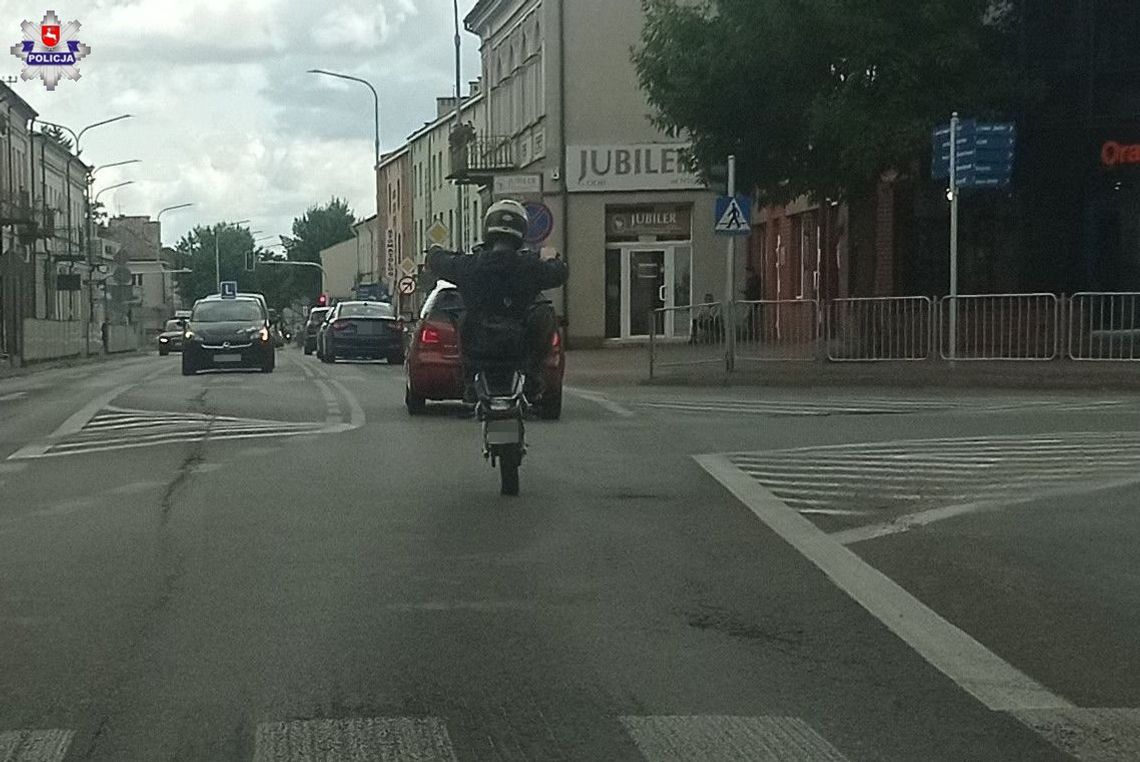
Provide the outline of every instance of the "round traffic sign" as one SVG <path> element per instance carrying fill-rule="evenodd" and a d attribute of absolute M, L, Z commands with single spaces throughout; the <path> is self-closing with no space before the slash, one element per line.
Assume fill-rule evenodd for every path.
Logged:
<path fill-rule="evenodd" d="M 409 276 L 405 276 L 398 281 L 398 288 L 399 292 L 404 295 L 410 295 L 415 293 L 416 289 L 416 278 Z"/>
<path fill-rule="evenodd" d="M 551 235 L 554 225 L 554 219 L 553 214 L 549 207 L 539 202 L 529 202 L 524 205 L 528 214 L 529 224 L 526 239 L 526 243 L 535 244 L 542 243 Z"/>

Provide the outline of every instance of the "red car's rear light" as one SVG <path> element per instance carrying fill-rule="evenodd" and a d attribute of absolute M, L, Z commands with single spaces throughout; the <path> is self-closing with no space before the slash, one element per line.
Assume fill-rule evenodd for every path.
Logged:
<path fill-rule="evenodd" d="M 345 321 L 338 320 L 333 323 L 332 327 L 334 331 L 342 331 L 347 329 L 353 327 L 350 321 L 344 320 Z"/>
<path fill-rule="evenodd" d="M 420 333 L 420 340 L 421 344 L 429 344 L 433 345 L 442 343 L 442 335 L 438 329 L 430 325 L 423 327 Z"/>
<path fill-rule="evenodd" d="M 554 348 L 557 348 L 561 346 L 561 339 L 559 331 L 555 331 L 552 337 L 552 342 L 551 346 Z"/>

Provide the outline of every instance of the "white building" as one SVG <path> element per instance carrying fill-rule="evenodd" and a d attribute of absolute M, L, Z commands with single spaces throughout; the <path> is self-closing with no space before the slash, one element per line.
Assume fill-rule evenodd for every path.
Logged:
<path fill-rule="evenodd" d="M 353 225 L 353 237 L 320 251 L 320 262 L 324 272 L 323 289 L 333 303 L 358 298 L 358 288 L 378 282 L 378 274 L 382 273 L 382 250 L 376 214 Z"/>

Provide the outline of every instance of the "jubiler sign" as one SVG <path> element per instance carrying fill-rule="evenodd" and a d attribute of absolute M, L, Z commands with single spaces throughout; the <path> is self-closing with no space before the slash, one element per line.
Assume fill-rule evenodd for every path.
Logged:
<path fill-rule="evenodd" d="M 647 144 L 582 146 L 567 146 L 567 189 L 572 192 L 607 191 L 639 191 L 693 189 L 705 187 L 698 176 L 686 165 L 682 155 L 687 146 L 683 144 Z"/>

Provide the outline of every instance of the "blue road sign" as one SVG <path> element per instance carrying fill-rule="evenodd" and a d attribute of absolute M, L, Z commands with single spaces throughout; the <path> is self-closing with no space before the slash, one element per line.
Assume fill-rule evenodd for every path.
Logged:
<path fill-rule="evenodd" d="M 1007 184 L 1011 179 L 1016 147 L 1016 129 L 1012 123 L 979 123 L 972 119 L 962 119 L 955 136 L 955 158 L 956 184 L 960 187 L 997 187 Z M 943 125 L 933 130 L 931 174 L 934 179 L 948 179 L 950 174 L 950 125 Z"/>
<path fill-rule="evenodd" d="M 222 299 L 233 299 L 237 297 L 238 291 L 238 285 L 236 281 L 221 281 L 219 292 Z"/>
<path fill-rule="evenodd" d="M 529 202 L 524 205 L 528 214 L 529 224 L 526 242 L 532 244 L 541 244 L 553 233 L 554 219 L 552 211 L 544 204 L 537 202 Z"/>
<path fill-rule="evenodd" d="M 738 195 L 734 196 L 719 196 L 716 202 L 714 232 L 719 235 L 750 235 L 752 231 L 751 220 L 751 200 L 749 196 Z"/>

